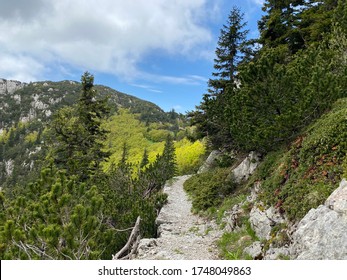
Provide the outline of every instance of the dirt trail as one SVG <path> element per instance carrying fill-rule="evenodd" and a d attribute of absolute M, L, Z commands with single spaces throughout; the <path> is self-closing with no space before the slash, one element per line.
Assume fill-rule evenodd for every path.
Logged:
<path fill-rule="evenodd" d="M 191 209 L 192 205 L 183 188 L 183 184 L 190 176 L 174 177 L 174 181 L 171 185 L 167 184 L 164 188 L 164 192 L 168 194 L 168 202 L 161 210 L 157 219 L 159 237 L 156 239 L 144 239 L 140 242 L 137 259 L 157 259 L 180 260 L 186 259 L 195 260 L 199 260 L 218 259 L 218 249 L 215 242 L 220 238 L 222 232 L 214 222 L 205 219 L 191 213 Z"/>

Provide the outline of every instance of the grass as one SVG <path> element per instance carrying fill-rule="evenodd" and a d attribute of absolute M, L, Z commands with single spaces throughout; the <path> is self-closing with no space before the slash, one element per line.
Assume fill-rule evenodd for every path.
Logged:
<path fill-rule="evenodd" d="M 252 244 L 256 240 L 251 237 L 248 233 L 246 228 L 242 227 L 239 231 L 228 232 L 224 233 L 220 240 L 218 242 L 218 246 L 221 253 L 222 259 L 231 260 L 248 260 L 252 259 L 252 257 L 244 253 L 244 249 Z"/>

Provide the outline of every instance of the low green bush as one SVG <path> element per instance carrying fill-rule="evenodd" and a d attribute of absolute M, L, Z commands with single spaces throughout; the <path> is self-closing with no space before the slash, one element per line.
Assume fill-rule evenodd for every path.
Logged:
<path fill-rule="evenodd" d="M 213 207 L 219 206 L 222 202 L 223 198 L 234 191 L 236 187 L 236 185 L 228 176 L 230 172 L 230 169 L 224 168 L 218 168 L 211 171 L 193 176 L 184 183 L 184 189 L 191 195 L 192 201 L 193 210 L 197 212 L 201 211 L 205 211 Z"/>

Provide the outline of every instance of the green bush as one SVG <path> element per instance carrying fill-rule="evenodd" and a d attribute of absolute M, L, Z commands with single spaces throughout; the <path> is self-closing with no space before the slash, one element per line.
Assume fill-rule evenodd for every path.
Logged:
<path fill-rule="evenodd" d="M 223 200 L 225 196 L 233 192 L 236 186 L 228 176 L 230 173 L 230 169 L 225 169 L 220 168 L 204 173 L 193 176 L 184 183 L 184 188 L 190 195 L 192 199 L 192 204 L 194 211 L 204 211 L 210 209 L 208 208 L 219 206 Z"/>

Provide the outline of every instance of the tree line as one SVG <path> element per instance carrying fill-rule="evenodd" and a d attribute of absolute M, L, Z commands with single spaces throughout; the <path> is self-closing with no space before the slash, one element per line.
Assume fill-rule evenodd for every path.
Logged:
<path fill-rule="evenodd" d="M 339 98 L 347 96 L 345 88 L 347 81 L 346 53 L 347 47 L 347 3 L 342 0 L 292 0 L 266 0 L 263 7 L 264 14 L 258 24 L 260 37 L 249 40 L 243 13 L 236 6 L 231 10 L 226 24 L 221 30 L 216 53 L 213 76 L 208 83 L 208 90 L 199 106 L 189 114 L 192 124 L 197 126 L 198 137 L 208 136 L 212 147 L 248 151 L 253 150 L 266 153 L 294 139 L 302 129 L 329 109 L 333 102 Z"/>

